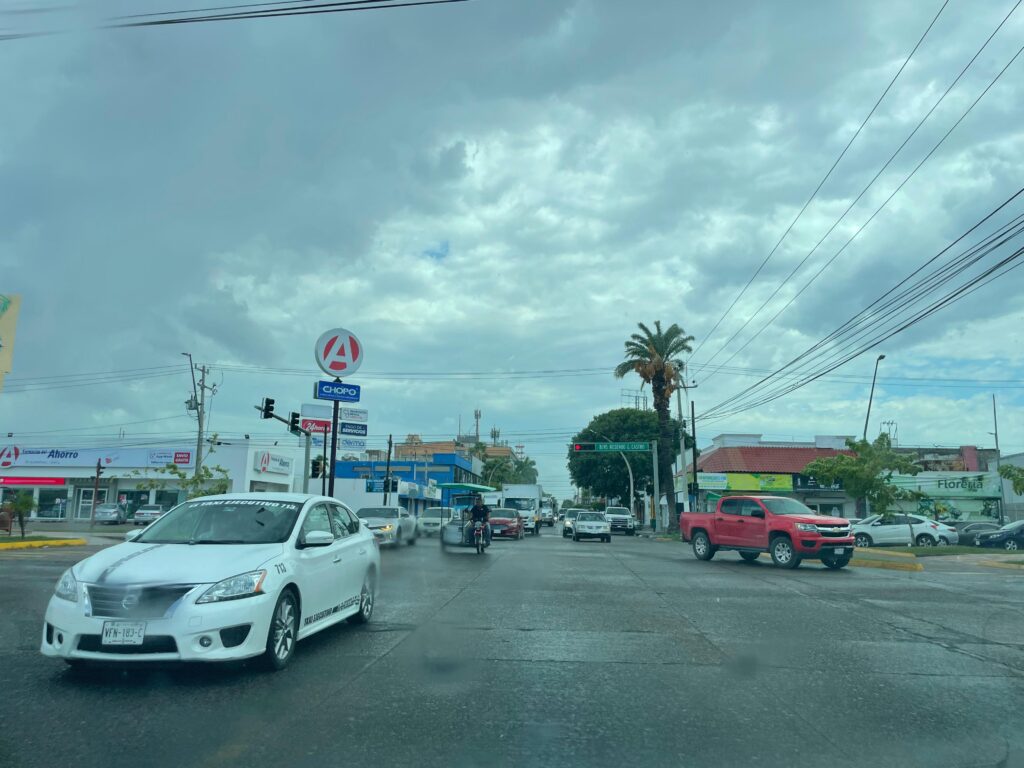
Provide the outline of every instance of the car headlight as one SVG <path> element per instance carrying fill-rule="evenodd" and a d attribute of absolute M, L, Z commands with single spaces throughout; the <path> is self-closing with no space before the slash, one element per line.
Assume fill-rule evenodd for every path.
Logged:
<path fill-rule="evenodd" d="M 378 529 L 384 532 L 393 530 L 393 525 L 389 524 Z"/>
<path fill-rule="evenodd" d="M 219 582 L 208 589 L 196 602 L 200 604 L 238 599 L 254 596 L 263 592 L 261 588 L 267 572 L 263 569 L 234 576 Z"/>
<path fill-rule="evenodd" d="M 68 568 L 63 574 L 55 586 L 54 593 L 57 597 L 73 602 L 77 602 L 79 598 L 79 592 L 78 583 L 72 572 L 72 568 Z"/>
<path fill-rule="evenodd" d="M 816 524 L 798 523 L 796 525 L 796 529 L 800 531 L 811 532 L 815 532 L 818 530 Z"/>

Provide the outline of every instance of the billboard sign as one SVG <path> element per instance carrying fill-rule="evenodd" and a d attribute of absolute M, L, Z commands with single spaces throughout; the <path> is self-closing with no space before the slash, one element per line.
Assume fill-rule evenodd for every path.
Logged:
<path fill-rule="evenodd" d="M 12 368 L 16 325 L 20 307 L 20 295 L 10 295 L 0 294 L 0 379 L 6 373 L 11 372 Z"/>
<path fill-rule="evenodd" d="M 41 448 L 20 446 L 12 444 L 0 445 L 0 470 L 19 467 L 95 467 L 98 461 L 105 468 L 158 468 L 173 464 L 180 467 L 194 466 L 194 448 L 166 448 L 158 449 L 136 448 L 122 448 L 114 449 L 92 448 L 82 449 L 45 447 Z"/>

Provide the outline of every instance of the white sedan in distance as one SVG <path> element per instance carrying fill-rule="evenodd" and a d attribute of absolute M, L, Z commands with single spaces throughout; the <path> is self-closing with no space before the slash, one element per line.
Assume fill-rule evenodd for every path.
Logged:
<path fill-rule="evenodd" d="M 429 507 L 422 512 L 419 516 L 417 526 L 419 535 L 428 537 L 439 533 L 442 526 L 448 523 L 453 517 L 453 508 L 449 507 Z"/>
<path fill-rule="evenodd" d="M 594 511 L 583 511 L 577 516 L 573 530 L 573 540 L 577 542 L 585 538 L 597 538 L 606 543 L 611 543 L 611 525 L 603 513 Z"/>
<path fill-rule="evenodd" d="M 404 542 L 410 545 L 415 545 L 418 535 L 416 519 L 406 510 L 400 506 L 361 507 L 356 513 L 359 518 L 363 520 L 381 545 L 389 545 L 398 546 Z"/>
<path fill-rule="evenodd" d="M 202 497 L 177 506 L 143 529 L 130 531 L 125 542 L 103 550 L 70 567 L 59 579 L 46 611 L 42 630 L 41 653 L 78 665 L 91 661 L 222 661 L 261 657 L 271 669 L 283 669 L 293 657 L 296 642 L 343 620 L 365 624 L 372 616 L 380 566 L 378 546 L 368 528 L 343 504 L 334 499 L 304 494 L 245 493 Z"/>

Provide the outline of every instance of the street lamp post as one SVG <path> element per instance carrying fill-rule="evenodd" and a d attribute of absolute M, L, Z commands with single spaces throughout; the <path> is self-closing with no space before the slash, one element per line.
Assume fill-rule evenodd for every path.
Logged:
<path fill-rule="evenodd" d="M 869 398 L 862 439 L 866 441 L 866 437 L 872 404 L 879 363 L 886 358 L 884 354 L 878 356 L 876 360 Z"/>

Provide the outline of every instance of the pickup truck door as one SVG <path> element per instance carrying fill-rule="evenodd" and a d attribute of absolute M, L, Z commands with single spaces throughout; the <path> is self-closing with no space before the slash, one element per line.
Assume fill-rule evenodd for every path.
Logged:
<path fill-rule="evenodd" d="M 767 517 L 768 513 L 756 499 L 743 499 L 740 505 L 740 520 L 742 524 L 739 528 L 739 545 L 753 548 L 766 549 L 768 544 L 767 535 Z"/>
<path fill-rule="evenodd" d="M 743 500 L 738 498 L 726 498 L 721 500 L 719 507 L 714 516 L 714 534 L 711 542 L 716 545 L 733 546 L 739 546 L 745 524 L 741 514 L 741 505 Z"/>

